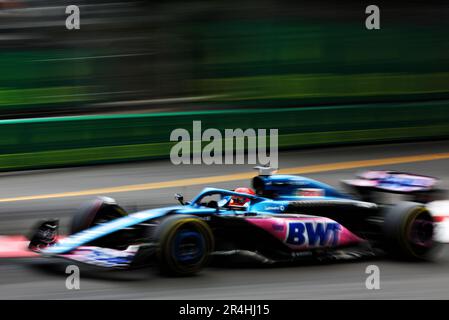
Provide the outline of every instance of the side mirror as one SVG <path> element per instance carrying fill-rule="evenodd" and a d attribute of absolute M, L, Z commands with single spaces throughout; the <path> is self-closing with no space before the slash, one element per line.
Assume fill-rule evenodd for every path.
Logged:
<path fill-rule="evenodd" d="M 180 202 L 181 205 L 185 205 L 184 198 L 182 194 L 177 193 L 174 195 L 175 201 L 176 199 L 179 203 Z"/>

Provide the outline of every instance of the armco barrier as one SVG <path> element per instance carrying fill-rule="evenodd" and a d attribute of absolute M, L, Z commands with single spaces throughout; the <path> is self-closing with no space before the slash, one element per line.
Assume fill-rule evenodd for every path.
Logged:
<path fill-rule="evenodd" d="M 202 120 L 202 129 L 215 128 L 222 130 L 226 128 L 279 128 L 279 143 L 281 148 L 388 141 L 449 137 L 449 101 L 398 104 L 359 105 L 328 107 L 205 111 L 169 113 L 87 116 L 52 118 L 5 120 L 0 121 L 0 167 L 2 171 L 110 162 L 168 157 L 170 150 L 174 143 L 169 141 L 171 131 L 177 128 L 192 130 L 192 120 Z"/>

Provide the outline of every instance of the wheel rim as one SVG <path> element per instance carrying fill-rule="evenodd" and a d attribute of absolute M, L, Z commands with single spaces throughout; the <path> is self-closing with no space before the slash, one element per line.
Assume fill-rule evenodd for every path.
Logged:
<path fill-rule="evenodd" d="M 432 247 L 433 243 L 433 239 L 434 227 L 433 222 L 429 214 L 425 212 L 418 215 L 413 221 L 410 228 L 409 237 L 408 237 L 410 242 L 415 248 L 420 249 L 428 249 Z"/>
<path fill-rule="evenodd" d="M 172 251 L 173 256 L 179 264 L 186 265 L 190 265 L 195 264 L 201 261 L 204 255 L 205 249 L 205 240 L 201 233 L 193 230 L 181 230 L 177 232 L 177 233 L 173 242 Z"/>

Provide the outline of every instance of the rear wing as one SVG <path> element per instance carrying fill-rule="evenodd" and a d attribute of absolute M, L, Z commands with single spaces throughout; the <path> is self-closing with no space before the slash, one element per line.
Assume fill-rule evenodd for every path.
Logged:
<path fill-rule="evenodd" d="M 373 193 L 376 192 L 392 193 L 399 194 L 410 195 L 413 201 L 424 202 L 424 203 L 436 200 L 445 192 L 438 188 L 439 179 L 433 177 L 408 173 L 396 171 L 377 170 L 375 171 L 366 171 L 358 174 L 356 179 L 344 180 L 341 182 L 348 188 L 357 193 L 366 201 L 370 201 Z"/>

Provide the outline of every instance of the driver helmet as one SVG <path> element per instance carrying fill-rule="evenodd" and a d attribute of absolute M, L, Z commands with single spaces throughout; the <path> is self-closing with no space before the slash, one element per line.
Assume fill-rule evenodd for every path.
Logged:
<path fill-rule="evenodd" d="M 250 200 L 251 199 L 243 197 L 237 196 L 232 196 L 230 201 L 229 204 L 231 206 L 240 206 L 242 207 L 246 205 Z M 255 195 L 255 192 L 250 188 L 243 187 L 239 187 L 234 190 L 234 192 L 242 193 L 246 194 Z"/>

